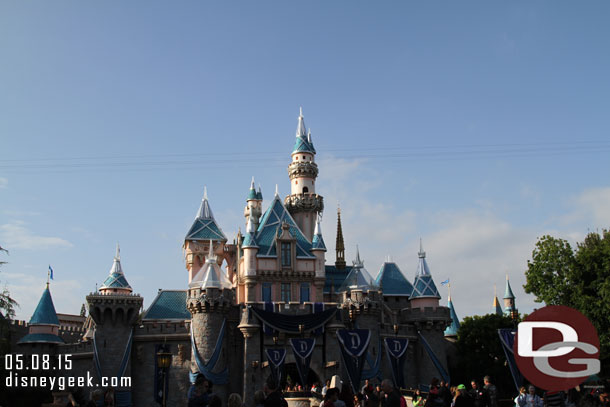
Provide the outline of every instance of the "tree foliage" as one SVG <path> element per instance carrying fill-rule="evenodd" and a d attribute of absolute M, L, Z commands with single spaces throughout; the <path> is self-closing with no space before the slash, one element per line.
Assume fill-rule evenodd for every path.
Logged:
<path fill-rule="evenodd" d="M 452 380 L 456 383 L 468 383 L 474 378 L 481 382 L 484 375 L 491 375 L 495 384 L 499 386 L 500 391 L 509 393 L 514 391 L 511 375 L 506 363 L 506 358 L 498 334 L 498 329 L 505 328 L 514 328 L 516 323 L 508 316 L 492 314 L 482 316 L 465 317 L 461 323 L 456 344 L 458 353 L 459 371 L 452 373 Z"/>
<path fill-rule="evenodd" d="M 567 241 L 550 236 L 544 236 L 539 239 L 532 254 L 532 260 L 527 264 L 525 292 L 535 294 L 537 302 L 543 302 L 549 305 L 564 305 L 577 309 L 590 319 L 597 331 L 600 338 L 602 363 L 607 366 L 610 362 L 610 231 L 604 229 L 601 233 L 589 233 L 582 242 L 573 249 Z"/>
<path fill-rule="evenodd" d="M 8 289 L 2 288 L 0 291 L 0 319 L 4 320 L 5 319 L 12 319 L 15 315 L 15 308 L 17 305 L 16 301 L 11 298 Z M 4 252 L 4 253 L 8 254 L 8 251 L 0 246 L 0 253 Z M 7 263 L 4 261 L 0 261 L 0 266 Z"/>

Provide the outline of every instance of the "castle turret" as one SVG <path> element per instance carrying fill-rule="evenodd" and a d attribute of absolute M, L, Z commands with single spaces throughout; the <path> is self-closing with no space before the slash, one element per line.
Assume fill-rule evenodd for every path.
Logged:
<path fill-rule="evenodd" d="M 133 342 L 134 327 L 139 319 L 139 313 L 143 303 L 143 298 L 138 295 L 132 294 L 132 289 L 127 282 L 121 264 L 120 253 L 117 245 L 117 251 L 109 275 L 98 292 L 89 294 L 86 298 L 90 316 L 94 322 L 92 339 L 94 348 L 94 362 L 98 384 L 101 377 L 131 377 L 131 350 Z M 115 389 L 117 394 L 122 393 L 121 398 L 131 400 L 131 391 L 130 387 L 123 388 L 119 386 Z"/>
<path fill-rule="evenodd" d="M 343 237 L 341 219 L 341 212 L 340 208 L 337 208 L 337 224 L 336 247 L 336 257 L 335 266 L 338 270 L 342 270 L 346 268 L 344 239 Z"/>
<path fill-rule="evenodd" d="M 209 251 L 210 242 L 214 243 L 215 254 L 219 265 L 222 264 L 224 257 L 224 249 L 227 239 L 214 217 L 208 201 L 207 192 L 207 188 L 204 188 L 204 195 L 195 219 L 185 238 L 184 248 L 184 252 L 186 263 L 186 267 L 189 273 L 189 283 L 196 278 L 205 262 L 206 257 Z"/>
<path fill-rule="evenodd" d="M 231 283 L 226 275 L 219 265 L 213 241 L 208 241 L 208 251 L 205 262 L 197 274 L 197 280 L 190 281 L 187 299 L 187 309 L 192 314 L 191 323 L 192 346 L 191 350 L 191 372 L 203 374 L 214 383 L 215 392 L 220 393 L 221 397 L 226 396 L 226 385 L 228 381 L 228 352 L 225 347 L 227 342 L 225 333 L 228 329 L 227 317 L 231 307 L 234 303 L 234 294 Z"/>
<path fill-rule="evenodd" d="M 301 110 L 298 120 L 295 145 L 291 155 L 292 161 L 288 168 L 289 177 L 291 182 L 291 194 L 285 198 L 285 206 L 295 220 L 300 229 L 307 238 L 312 241 L 314 229 L 317 216 L 324 208 L 322 196 L 315 193 L 315 183 L 318 173 L 318 168 L 314 158 L 316 152 L 311 139 L 311 132 L 307 133 L 305 127 L 304 118 Z"/>
<path fill-rule="evenodd" d="M 315 272 L 314 286 L 316 291 L 315 296 L 317 298 L 323 298 L 323 290 L 326 278 L 325 263 L 325 254 L 327 250 L 322 235 L 320 223 L 320 219 L 318 218 L 315 228 L 314 233 L 311 252 L 316 256 L 316 261 L 314 266 Z"/>
<path fill-rule="evenodd" d="M 399 268 L 397 264 L 388 260 L 383 263 L 377 276 L 375 282 L 381 289 L 383 296 L 386 300 L 387 304 L 392 308 L 398 309 L 407 308 L 408 304 L 408 298 L 413 294 L 413 286 L 404 275 Z"/>
<path fill-rule="evenodd" d="M 251 186 L 246 199 L 246 206 L 244 210 L 244 215 L 246 218 L 246 222 L 247 224 L 251 218 L 255 228 L 257 228 L 259 224 L 262 213 L 262 193 L 259 186 L 258 193 L 255 188 L 254 176 L 252 179 Z"/>
<path fill-rule="evenodd" d="M 419 261 L 416 276 L 413 284 L 414 288 L 411 297 L 411 304 L 412 308 L 438 307 L 439 305 L 440 295 L 433 280 L 426 261 L 426 253 L 424 252 L 422 244 L 420 239 L 420 249 L 418 253 Z"/>
<path fill-rule="evenodd" d="M 17 343 L 22 344 L 45 344 L 56 345 L 64 342 L 59 336 L 59 320 L 53 302 L 49 288 L 49 282 L 47 282 L 46 287 L 43 292 L 38 304 L 29 322 L 28 334 Z"/>
<path fill-rule="evenodd" d="M 495 283 L 494 285 L 494 297 L 492 307 L 492 313 L 494 313 L 497 315 L 502 315 L 504 314 L 501 306 L 497 296 L 497 289 Z"/>
<path fill-rule="evenodd" d="M 506 278 L 506 282 L 504 298 L 503 297 L 504 303 L 504 313 L 514 319 L 518 318 L 518 311 L 515 304 L 515 297 L 512 291 L 507 273 Z"/>
<path fill-rule="evenodd" d="M 449 290 L 448 301 L 448 307 L 450 311 L 451 323 L 444 332 L 445 337 L 456 338 L 460 327 L 460 323 L 452 301 L 450 292 Z M 449 288 L 450 291 L 450 285 Z"/>

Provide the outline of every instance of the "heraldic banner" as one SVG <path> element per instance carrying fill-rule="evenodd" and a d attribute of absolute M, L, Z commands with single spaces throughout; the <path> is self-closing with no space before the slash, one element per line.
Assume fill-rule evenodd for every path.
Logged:
<path fill-rule="evenodd" d="M 362 371 L 366 360 L 367 351 L 371 336 L 370 330 L 366 329 L 354 329 L 350 330 L 344 329 L 337 330 L 337 338 L 339 342 L 343 359 L 350 381 L 353 393 L 356 394 L 360 391 L 360 383 Z"/>

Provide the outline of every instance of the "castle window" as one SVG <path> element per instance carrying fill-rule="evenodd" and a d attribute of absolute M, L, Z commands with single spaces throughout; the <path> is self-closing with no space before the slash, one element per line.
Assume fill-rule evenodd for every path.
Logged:
<path fill-rule="evenodd" d="M 281 300 L 286 303 L 290 302 L 291 300 L 291 284 L 289 283 L 282 283 L 281 286 Z"/>
<path fill-rule="evenodd" d="M 300 287 L 300 302 L 302 303 L 311 301 L 310 300 L 310 287 L 309 283 L 302 283 Z"/>
<path fill-rule="evenodd" d="M 262 284 L 262 301 L 265 302 L 271 302 L 272 300 L 272 283 L 267 282 Z"/>
<path fill-rule="evenodd" d="M 303 187 L 303 192 L 304 194 L 309 192 L 308 189 L 308 187 Z"/>
<path fill-rule="evenodd" d="M 288 242 L 282 242 L 281 245 L 281 263 L 282 267 L 290 267 L 291 265 L 291 244 Z"/>

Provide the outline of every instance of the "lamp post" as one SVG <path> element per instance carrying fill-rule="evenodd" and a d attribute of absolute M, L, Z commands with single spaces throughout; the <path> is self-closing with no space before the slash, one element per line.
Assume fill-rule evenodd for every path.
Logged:
<path fill-rule="evenodd" d="M 172 361 L 172 353 L 166 352 L 164 348 L 161 348 L 159 352 L 156 354 L 157 362 L 158 367 L 162 369 L 163 379 L 163 388 L 162 407 L 166 407 L 166 403 L 167 401 L 166 397 L 167 381 L 167 370 L 170 366 Z"/>

